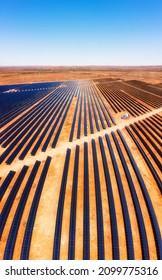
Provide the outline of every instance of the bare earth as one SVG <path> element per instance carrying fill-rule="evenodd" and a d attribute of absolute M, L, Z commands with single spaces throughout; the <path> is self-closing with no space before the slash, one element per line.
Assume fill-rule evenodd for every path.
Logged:
<path fill-rule="evenodd" d="M 142 67 L 120 67 L 100 66 L 102 67 L 96 66 L 89 66 L 85 67 L 0 67 L 0 85 L 7 84 L 27 83 L 34 82 L 56 81 L 69 80 L 85 79 L 104 78 L 116 78 L 126 80 L 135 80 L 133 79 L 144 81 L 153 84 L 158 84 L 162 83 L 162 66 Z"/>

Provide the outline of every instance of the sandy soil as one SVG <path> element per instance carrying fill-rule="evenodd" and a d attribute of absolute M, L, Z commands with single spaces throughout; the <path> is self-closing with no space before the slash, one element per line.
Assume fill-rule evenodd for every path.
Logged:
<path fill-rule="evenodd" d="M 142 67 L 126 67 L 96 66 L 86 66 L 84 67 L 0 67 L 0 85 L 7 84 L 27 83 L 32 82 L 58 81 L 67 80 L 87 79 L 102 78 L 108 78 L 128 80 L 135 79 L 147 82 L 153 84 L 160 84 L 162 81 L 162 66 Z"/>

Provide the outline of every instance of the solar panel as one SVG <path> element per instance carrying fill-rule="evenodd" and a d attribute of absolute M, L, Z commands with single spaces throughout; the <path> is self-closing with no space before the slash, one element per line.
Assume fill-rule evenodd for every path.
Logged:
<path fill-rule="evenodd" d="M 43 188 L 47 174 L 50 165 L 51 159 L 51 157 L 47 157 L 38 183 L 34 197 L 32 203 L 29 214 L 28 219 L 26 226 L 21 252 L 21 257 L 19 257 L 23 260 L 27 260 L 29 256 L 30 245 L 31 241 L 34 224 L 37 211 L 39 202 Z"/>
<path fill-rule="evenodd" d="M 155 212 L 148 192 L 142 177 L 137 165 L 127 144 L 122 134 L 119 130 L 117 130 L 120 137 L 123 143 L 126 150 L 135 172 L 143 194 L 146 204 L 150 217 L 153 229 L 155 241 L 156 243 L 157 254 L 159 259 L 162 259 L 162 251 L 161 236 L 159 227 Z"/>
<path fill-rule="evenodd" d="M 55 229 L 54 239 L 53 254 L 53 258 L 54 260 L 58 260 L 60 256 L 60 248 L 61 236 L 62 224 L 64 205 L 65 195 L 67 179 L 69 166 L 71 150 L 69 149 L 67 149 L 66 157 L 65 159 L 64 168 L 63 172 L 61 185 L 60 190 L 59 199 L 58 203 L 56 220 Z"/>
<path fill-rule="evenodd" d="M 93 161 L 94 169 L 95 185 L 96 195 L 96 199 L 97 217 L 97 226 L 98 244 L 98 258 L 99 260 L 103 260 L 105 257 L 104 240 L 104 236 L 103 219 L 102 205 L 101 194 L 100 184 L 99 173 L 98 164 L 96 148 L 95 140 L 92 140 Z"/>

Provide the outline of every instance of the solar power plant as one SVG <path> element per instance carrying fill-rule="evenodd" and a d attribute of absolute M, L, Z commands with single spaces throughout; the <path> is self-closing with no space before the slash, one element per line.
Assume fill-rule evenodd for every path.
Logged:
<path fill-rule="evenodd" d="M 0 232 L 1 240 L 0 259 L 9 260 L 90 260 L 158 260 L 162 259 L 162 205 L 161 144 L 162 134 L 161 130 L 162 120 L 162 88 L 158 87 L 136 80 L 125 81 L 109 78 L 90 80 L 61 81 L 56 82 L 0 86 L 0 155 L 1 215 Z"/>

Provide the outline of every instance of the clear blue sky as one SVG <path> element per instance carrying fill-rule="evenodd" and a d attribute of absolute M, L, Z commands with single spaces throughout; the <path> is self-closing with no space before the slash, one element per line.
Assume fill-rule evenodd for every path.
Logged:
<path fill-rule="evenodd" d="M 0 0 L 0 66 L 19 65 L 162 65 L 162 0 L 72 0 Z"/>

